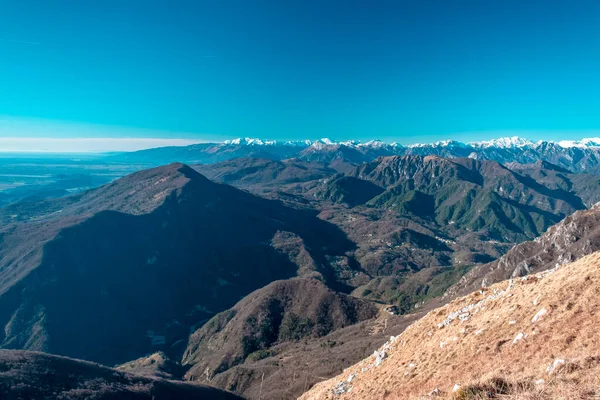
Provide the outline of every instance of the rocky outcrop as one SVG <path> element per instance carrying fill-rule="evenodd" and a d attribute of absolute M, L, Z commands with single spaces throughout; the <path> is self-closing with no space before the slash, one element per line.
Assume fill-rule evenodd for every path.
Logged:
<path fill-rule="evenodd" d="M 448 290 L 445 296 L 450 297 L 464 294 L 506 279 L 518 277 L 537 272 L 550 269 L 560 265 L 574 261 L 584 256 L 600 250 L 600 203 L 589 209 L 576 212 L 550 228 L 546 233 L 534 240 L 517 245 L 506 254 L 497 260 L 490 263 L 476 266 L 469 272 L 454 286 Z"/>

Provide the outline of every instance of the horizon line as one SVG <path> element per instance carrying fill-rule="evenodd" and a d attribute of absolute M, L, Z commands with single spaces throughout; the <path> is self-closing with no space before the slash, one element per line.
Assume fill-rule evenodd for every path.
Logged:
<path fill-rule="evenodd" d="M 457 142 L 467 145 L 499 141 L 503 139 L 512 140 L 520 140 L 533 144 L 544 142 L 548 142 L 573 146 L 586 141 L 593 141 L 600 145 L 600 132 L 595 131 L 599 137 L 585 137 L 578 139 L 548 140 L 531 140 L 518 135 L 497 137 L 493 139 L 476 141 L 462 141 L 453 139 L 415 142 L 406 145 L 393 142 L 374 139 L 366 141 L 356 140 L 347 140 L 335 141 L 324 138 L 313 140 L 271 140 L 246 137 L 217 141 L 213 140 L 176 138 L 108 137 L 59 138 L 41 137 L 0 137 L 0 154 L 64 154 L 99 155 L 113 153 L 131 152 L 166 147 L 183 147 L 191 145 L 204 143 L 211 144 L 222 144 L 238 140 L 255 141 L 257 145 L 266 144 L 305 143 L 309 145 L 322 141 L 326 144 L 346 144 L 352 142 L 358 145 L 363 145 L 372 142 L 379 142 L 389 145 L 395 144 L 405 147 L 423 146 L 448 142 Z"/>

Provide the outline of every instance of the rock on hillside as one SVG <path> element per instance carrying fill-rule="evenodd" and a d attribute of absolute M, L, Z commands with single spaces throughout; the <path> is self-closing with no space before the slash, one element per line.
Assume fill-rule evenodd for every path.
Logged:
<path fill-rule="evenodd" d="M 93 363 L 36 352 L 9 350 L 0 350 L 0 391 L 2 399 L 58 399 L 71 400 L 86 399 L 141 400 L 202 399 L 229 400 L 242 399 L 233 394 L 208 386 L 141 377 L 121 372 Z"/>
<path fill-rule="evenodd" d="M 300 398 L 304 400 L 321 399 L 409 399 L 427 396 L 459 399 L 486 398 L 490 395 L 503 395 L 507 398 L 517 398 L 525 392 L 543 399 L 560 398 L 595 398 L 600 395 L 600 383 L 597 379 L 600 369 L 600 342 L 597 332 L 600 321 L 600 253 L 596 252 L 573 263 L 537 274 L 502 282 L 455 300 L 447 305 L 430 312 L 399 335 L 393 337 L 370 357 L 348 369 L 336 378 L 321 382 Z"/>
<path fill-rule="evenodd" d="M 266 200 L 230 186 L 214 183 L 187 166 L 179 163 L 133 174 L 100 188 L 78 195 L 61 199 L 17 205 L 0 210 L 0 319 L 0 347 L 44 351 L 113 365 L 161 350 L 179 357 L 191 328 L 235 304 L 241 297 L 275 280 L 300 275 L 319 276 L 335 288 L 337 283 L 326 259 L 344 254 L 354 246 L 338 228 L 316 217 L 316 212 L 290 208 L 277 201 Z"/>
<path fill-rule="evenodd" d="M 571 262 L 596 251 L 600 250 L 600 204 L 597 204 L 590 209 L 576 212 L 550 228 L 546 233 L 532 241 L 525 242 L 515 246 L 506 254 L 497 260 L 490 263 L 476 266 L 469 272 L 454 286 L 447 291 L 446 296 L 464 295 L 464 294 L 506 279 L 518 277 L 552 268 L 556 266 Z"/>
<path fill-rule="evenodd" d="M 314 279 L 297 278 L 273 283 L 248 295 L 232 308 L 217 315 L 192 334 L 183 358 L 183 364 L 190 367 L 185 378 L 196 381 L 205 379 L 212 380 L 214 376 L 248 360 L 255 361 L 269 356 L 271 347 L 284 342 L 295 342 L 305 339 L 312 340 L 349 325 L 372 318 L 377 315 L 378 309 L 369 302 L 331 291 L 322 283 Z"/>

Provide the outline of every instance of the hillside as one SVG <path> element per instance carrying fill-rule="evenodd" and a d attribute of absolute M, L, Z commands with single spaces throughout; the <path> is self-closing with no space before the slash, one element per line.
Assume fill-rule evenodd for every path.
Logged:
<path fill-rule="evenodd" d="M 395 209 L 401 213 L 433 219 L 440 224 L 451 224 L 457 227 L 474 231 L 485 229 L 498 241 L 520 241 L 538 236 L 550 226 L 575 211 L 581 209 L 598 195 L 597 179 L 590 175 L 582 181 L 577 175 L 561 173 L 562 185 L 557 184 L 558 177 L 553 180 L 549 177 L 543 181 L 507 168 L 493 161 L 479 161 L 468 159 L 447 159 L 434 156 L 384 157 L 358 167 L 351 175 L 374 183 L 387 190 L 368 201 L 368 205 Z M 537 168 L 538 173 L 546 175 L 558 173 L 546 164 Z"/>
<path fill-rule="evenodd" d="M 268 354 L 269 348 L 278 343 L 324 336 L 333 331 L 373 317 L 377 314 L 377 308 L 368 302 L 331 291 L 319 281 L 312 279 L 293 279 L 284 281 L 277 281 L 247 296 L 232 308 L 220 313 L 191 335 L 183 359 L 183 364 L 192 366 L 186 376 L 197 378 L 202 376 L 208 368 L 210 375 L 217 374 L 243 362 L 248 358 L 259 358 L 264 354 Z"/>
<path fill-rule="evenodd" d="M 393 337 L 372 356 L 353 366 L 337 377 L 320 383 L 303 395 L 300 399 L 405 399 L 427 397 L 462 399 L 491 398 L 515 399 L 594 398 L 600 395 L 600 344 L 597 333 L 600 320 L 600 304 L 597 297 L 600 292 L 600 253 L 594 253 L 575 262 L 538 274 L 499 283 L 455 300 L 451 303 L 430 312 L 399 335 Z"/>
<path fill-rule="evenodd" d="M 357 245 L 354 255 L 362 270 L 348 279 L 348 284 L 355 287 L 354 295 L 396 305 L 404 312 L 421 302 L 440 295 L 470 269 L 481 270 L 479 266 L 497 259 L 518 243 L 538 237 L 549 228 L 577 210 L 582 210 L 595 201 L 600 193 L 597 176 L 589 174 L 574 174 L 549 163 L 504 166 L 492 161 L 480 161 L 469 159 L 446 159 L 435 156 L 383 157 L 361 165 L 343 179 L 335 176 L 322 180 L 311 193 L 313 202 L 320 198 L 321 218 L 340 226 Z M 364 189 L 365 184 L 374 185 L 380 192 L 371 194 L 372 198 L 365 202 L 370 190 Z"/>
<path fill-rule="evenodd" d="M 247 157 L 234 159 L 213 164 L 195 165 L 194 169 L 215 182 L 224 183 L 256 193 L 264 193 L 272 191 L 295 191 L 291 189 L 297 184 L 320 180 L 336 173 L 336 171 L 322 164 L 299 161 L 294 159 L 282 161 Z"/>
<path fill-rule="evenodd" d="M 548 163 L 503 166 L 491 161 L 414 156 L 381 158 L 342 175 L 321 164 L 296 160 L 280 161 L 246 158 L 192 168 L 178 163 L 135 173 L 103 187 L 64 198 L 19 203 L 0 209 L 0 347 L 42 351 L 114 365 L 120 370 L 146 376 L 206 382 L 251 398 L 271 399 L 294 398 L 315 382 L 335 375 L 362 358 L 433 305 L 432 299 L 453 291 L 473 275 L 476 289 L 480 287 L 482 265 L 502 256 L 517 241 L 531 237 L 600 195 L 595 175 L 571 173 Z M 544 242 L 544 268 L 552 268 L 554 257 L 566 257 L 571 249 L 549 245 L 566 232 L 562 230 Z M 596 249 L 576 244 L 570 260 Z M 589 218 L 582 231 L 592 234 L 595 218 Z M 381 310 L 390 304 L 396 314 L 412 313 L 403 318 Z M 211 181 L 196 170 L 242 189 Z"/>
<path fill-rule="evenodd" d="M 189 167 L 181 164 L 172 165 L 135 173 L 106 186 L 78 195 L 55 200 L 20 204 L 2 210 L 0 217 L 2 221 L 0 249 L 0 344 L 3 348 L 37 350 L 115 365 L 160 350 L 178 358 L 183 351 L 190 329 L 235 304 L 241 297 L 275 280 L 301 275 L 320 277 L 332 287 L 340 287 L 326 258 L 340 256 L 354 247 L 338 228 L 317 218 L 316 212 L 289 208 L 279 202 L 267 200 L 229 186 L 213 183 Z"/>
<path fill-rule="evenodd" d="M 496 259 L 516 244 L 537 237 L 571 213 L 585 208 L 600 198 L 600 189 L 597 176 L 583 173 L 575 174 L 548 162 L 502 165 L 493 161 L 412 155 L 384 157 L 360 165 L 345 173 L 326 176 L 320 172 L 331 171 L 312 163 L 304 163 L 296 160 L 280 161 L 241 159 L 197 167 L 208 175 L 265 196 L 279 199 L 297 207 L 318 209 L 320 218 L 340 227 L 357 246 L 356 250 L 331 262 L 338 278 L 351 288 L 356 296 L 397 305 L 404 313 L 420 302 L 441 294 L 470 268 Z M 315 147 L 329 145 L 322 143 Z"/>
<path fill-rule="evenodd" d="M 136 375 L 150 377 L 172 380 L 181 380 L 186 370 L 178 362 L 171 360 L 164 352 L 160 351 L 149 355 L 114 367 L 116 370 L 129 373 Z"/>
<path fill-rule="evenodd" d="M 198 399 L 233 400 L 241 398 L 229 393 L 204 385 L 196 385 L 157 379 L 151 379 L 120 372 L 93 363 L 36 352 L 9 350 L 0 350 L 0 391 L 3 399 L 62 399 L 66 400 L 85 399 L 143 400 Z"/>
<path fill-rule="evenodd" d="M 576 212 L 550 228 L 541 236 L 532 241 L 528 241 L 517 245 L 499 259 L 490 263 L 476 266 L 445 294 L 447 296 L 463 295 L 467 293 L 500 281 L 550 269 L 556 266 L 571 262 L 596 251 L 600 250 L 600 204 L 596 204 L 592 208 Z"/>
<path fill-rule="evenodd" d="M 362 358 L 385 341 L 385 335 L 401 332 L 408 323 L 415 320 L 416 316 L 401 317 L 388 314 L 370 302 L 332 291 L 317 280 L 301 278 L 275 282 L 248 295 L 232 308 L 217 315 L 191 335 L 183 359 L 183 365 L 188 368 L 185 379 L 217 386 L 251 399 L 293 399 L 302 394 L 307 385 L 315 383 L 321 376 L 332 376 L 340 372 L 344 366 L 348 366 Z"/>
<path fill-rule="evenodd" d="M 382 193 L 384 189 L 377 185 L 369 181 L 360 179 L 350 176 L 335 176 L 324 181 L 324 187 L 317 190 L 314 196 L 320 199 L 330 201 L 334 203 L 341 203 L 352 207 L 364 204 L 371 199 Z"/>

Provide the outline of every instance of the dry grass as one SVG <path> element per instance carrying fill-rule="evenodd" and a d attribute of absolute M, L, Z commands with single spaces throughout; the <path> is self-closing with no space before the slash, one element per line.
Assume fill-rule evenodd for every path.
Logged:
<path fill-rule="evenodd" d="M 503 378 L 495 378 L 478 382 L 471 382 L 453 393 L 441 393 L 437 398 L 448 398 L 454 400 L 481 400 L 488 399 L 511 400 L 569 400 L 600 399 L 600 363 L 590 369 L 588 365 L 581 365 L 574 363 L 569 365 L 560 372 L 543 382 L 536 382 L 532 380 L 524 380 L 516 382 L 507 381 Z M 416 397 L 420 399 L 434 397 L 429 395 Z"/>
<path fill-rule="evenodd" d="M 503 378 L 482 379 L 477 382 L 470 382 L 455 392 L 449 393 L 441 393 L 434 398 L 457 400 L 483 400 L 487 399 L 510 400 L 575 400 L 600 399 L 600 363 L 590 369 L 588 365 L 573 363 L 568 365 L 563 370 L 542 382 L 537 382 L 531 379 L 526 379 L 519 381 L 508 381 Z M 435 396 L 417 396 L 415 399 L 430 399 Z"/>
<path fill-rule="evenodd" d="M 350 368 L 336 378 L 320 383 L 301 398 L 306 399 L 395 399 L 422 398 L 437 389 L 443 398 L 470 399 L 488 398 L 509 399 L 585 399 L 596 398 L 600 392 L 600 336 L 600 253 L 595 253 L 571 264 L 563 266 L 556 271 L 500 283 L 482 291 L 475 292 L 431 312 L 408 328 L 405 332 L 389 345 L 386 358 L 378 368 L 374 366 L 375 357 L 370 357 Z M 442 328 L 437 327 L 451 313 L 477 303 L 463 319 L 456 318 Z M 351 374 L 350 391 L 340 395 L 334 395 L 331 389 L 341 381 L 347 381 Z M 508 387 L 501 390 L 490 390 L 489 383 L 495 380 L 504 382 Z M 565 360 L 564 365 L 559 362 L 555 371 L 548 373 L 547 369 L 556 360 Z M 542 309 L 547 309 L 546 314 L 532 323 L 532 318 Z M 456 391 L 452 391 L 456 384 L 462 386 Z"/>

